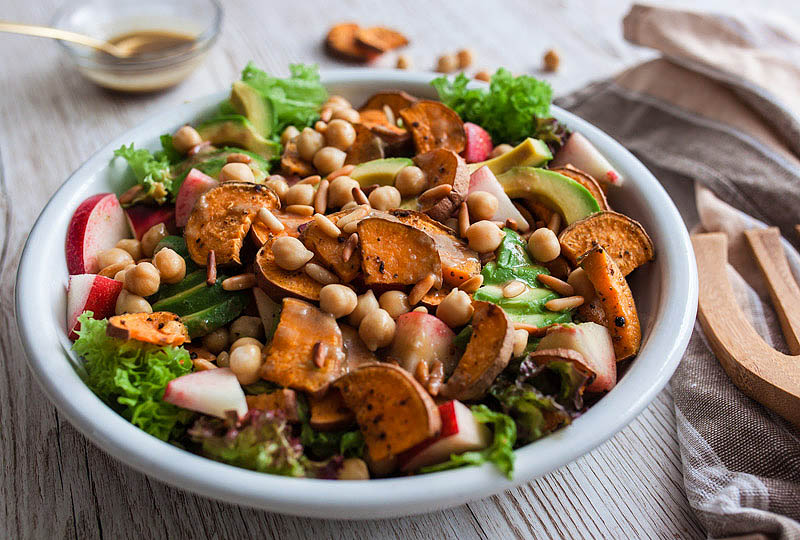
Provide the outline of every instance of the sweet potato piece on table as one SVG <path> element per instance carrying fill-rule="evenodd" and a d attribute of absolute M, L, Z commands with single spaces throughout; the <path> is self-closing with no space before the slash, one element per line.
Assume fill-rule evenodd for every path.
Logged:
<path fill-rule="evenodd" d="M 249 409 L 258 409 L 268 411 L 281 411 L 289 422 L 299 422 L 298 406 L 296 392 L 290 389 L 282 389 L 268 393 L 264 393 L 256 395 L 247 395 L 246 400 Z"/>
<path fill-rule="evenodd" d="M 361 45 L 379 54 L 407 45 L 409 41 L 403 34 L 393 29 L 381 26 L 376 26 L 367 28 L 358 28 L 355 33 L 355 39 Z"/>
<path fill-rule="evenodd" d="M 515 330 L 512 322 L 500 307 L 488 302 L 473 302 L 475 309 L 472 321 L 473 331 L 467 347 L 454 372 L 441 389 L 441 396 L 449 399 L 472 400 L 481 398 L 497 376 L 508 364 L 513 348 Z"/>
<path fill-rule="evenodd" d="M 287 296 L 299 298 L 311 301 L 318 301 L 322 285 L 308 276 L 303 270 L 289 271 L 282 268 L 275 263 L 271 245 L 276 237 L 270 236 L 264 246 L 258 251 L 254 263 L 254 270 L 259 287 L 274 300 L 279 300 Z"/>
<path fill-rule="evenodd" d="M 411 106 L 419 100 L 415 97 L 403 91 L 380 91 L 370 97 L 364 105 L 360 109 L 361 112 L 374 109 L 383 110 L 384 105 L 388 105 L 397 118 L 402 110 Z"/>
<path fill-rule="evenodd" d="M 333 383 L 341 392 L 347 406 L 355 413 L 357 422 L 366 442 L 369 458 L 373 462 L 383 462 L 438 434 L 441 428 L 441 420 L 438 409 L 430 396 L 409 373 L 396 365 L 385 363 L 365 364 Z"/>
<path fill-rule="evenodd" d="M 562 167 L 555 168 L 550 170 L 559 173 L 576 181 L 588 190 L 594 197 L 602 210 L 611 210 L 604 192 L 596 179 L 587 173 L 569 164 Z"/>
<path fill-rule="evenodd" d="M 457 113 L 442 103 L 428 100 L 421 100 L 411 106 L 400 111 L 400 115 L 403 120 L 405 127 L 411 131 L 417 153 L 421 154 L 437 148 L 443 148 L 459 153 L 465 149 L 466 137 L 462 120 Z"/>
<path fill-rule="evenodd" d="M 580 259 L 579 264 L 586 272 L 589 279 L 595 287 L 598 299 L 606 315 L 606 325 L 611 335 L 617 362 L 634 356 L 638 352 L 641 341 L 641 329 L 637 311 L 632 293 L 622 273 L 612 257 L 600 246 L 595 246 Z"/>
<path fill-rule="evenodd" d="M 189 341 L 188 331 L 178 315 L 164 311 L 151 313 L 132 313 L 114 316 L 109 319 L 106 334 L 110 337 L 126 340 L 134 340 L 161 346 L 179 346 Z"/>
<path fill-rule="evenodd" d="M 344 359 L 342 335 L 336 322 L 332 315 L 322 312 L 319 308 L 300 300 L 288 298 L 283 301 L 280 320 L 271 343 L 263 351 L 264 363 L 261 369 L 261 377 L 280 385 L 308 392 L 313 395 L 323 395 L 330 383 L 342 375 Z M 318 343 L 325 349 L 320 367 L 314 362 L 314 350 Z"/>
<path fill-rule="evenodd" d="M 452 150 L 439 148 L 414 157 L 414 162 L 425 174 L 428 181 L 427 187 L 431 188 L 443 184 L 449 184 L 453 186 L 451 192 L 445 197 L 428 206 L 422 208 L 422 211 L 438 221 L 443 222 L 451 217 L 468 194 L 470 179 L 469 169 L 464 159 Z"/>
<path fill-rule="evenodd" d="M 345 429 L 352 425 L 355 421 L 355 415 L 346 405 L 340 391 L 335 388 L 331 388 L 325 395 L 319 398 L 309 398 L 310 420 L 310 424 L 314 429 L 322 431 L 331 431 Z"/>
<path fill-rule="evenodd" d="M 354 23 L 341 23 L 331 27 L 326 37 L 325 42 L 326 49 L 331 55 L 343 60 L 358 62 L 366 62 L 372 60 L 380 54 L 372 49 L 363 45 L 356 40 L 356 34 L 360 28 L 358 24 Z"/>
<path fill-rule="evenodd" d="M 579 258 L 596 244 L 602 246 L 613 258 L 623 275 L 627 275 L 638 267 L 654 259 L 655 253 L 652 241 L 639 223 L 622 214 L 611 211 L 604 211 L 575 222 L 561 232 L 559 236 L 563 254 L 571 263 L 576 264 Z"/>
<path fill-rule="evenodd" d="M 433 273 L 437 279 L 436 283 L 441 283 L 442 275 L 442 264 L 433 239 L 425 233 L 408 225 L 382 218 L 368 218 L 359 222 L 357 228 L 361 246 L 362 268 L 365 284 L 369 286 L 383 286 L 387 288 L 399 288 L 415 284 L 429 274 Z"/>
<path fill-rule="evenodd" d="M 315 254 L 317 261 L 337 274 L 342 281 L 346 283 L 351 281 L 359 274 L 361 267 L 361 258 L 359 250 L 355 250 L 346 262 L 343 258 L 343 254 L 346 240 L 349 235 L 343 235 L 338 238 L 332 238 L 322 231 L 316 222 L 311 222 L 303 231 L 299 237 L 308 250 Z M 338 212 L 327 217 L 336 225 L 339 218 L 349 212 Z"/>
<path fill-rule="evenodd" d="M 239 253 L 244 240 L 259 209 L 263 207 L 270 209 L 280 208 L 280 200 L 274 191 L 262 185 L 236 182 L 227 182 L 210 190 L 201 196 L 191 213 L 184 234 L 188 251 L 193 261 L 202 267 L 206 265 L 209 251 L 214 250 L 217 264 L 240 263 Z"/>

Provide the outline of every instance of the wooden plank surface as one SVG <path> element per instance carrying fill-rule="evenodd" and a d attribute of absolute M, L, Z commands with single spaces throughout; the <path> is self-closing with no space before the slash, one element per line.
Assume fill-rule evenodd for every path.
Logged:
<path fill-rule="evenodd" d="M 62 56 L 56 43 L 34 38 L 0 35 L 0 288 L 3 313 L 0 337 L 0 536 L 6 538 L 300 538 L 452 538 L 561 537 L 590 538 L 701 537 L 703 533 L 685 501 L 671 395 L 666 390 L 631 425 L 598 449 L 560 470 L 513 491 L 453 509 L 411 518 L 360 522 L 334 521 L 296 518 L 228 505 L 173 489 L 132 470 L 99 451 L 63 419 L 45 397 L 26 367 L 13 315 L 14 280 L 24 240 L 42 206 L 68 175 L 108 140 L 169 105 L 226 88 L 250 58 L 269 71 L 285 74 L 288 61 L 316 61 L 326 68 L 340 65 L 324 57 L 319 41 L 330 23 L 345 20 L 394 25 L 413 39 L 408 51 L 418 69 L 431 69 L 438 54 L 468 46 L 476 52 L 476 68 L 506 66 L 516 73 L 536 71 L 544 49 L 555 46 L 561 51 L 563 69 L 549 78 L 559 95 L 635 63 L 651 54 L 627 45 L 621 37 L 620 20 L 630 5 L 627 1 L 514 0 L 502 3 L 472 1 L 375 3 L 359 0 L 331 3 L 227 1 L 224 32 L 205 64 L 177 89 L 154 95 L 133 97 L 104 91 L 84 81 Z M 47 24 L 60 1 L 17 2 L 1 0 L 0 11 L 4 19 Z M 761 9 L 799 9 L 789 0 L 760 2 Z M 726 10 L 728 1 L 714 0 L 708 7 Z M 395 58 L 388 57 L 380 63 L 391 66 Z"/>

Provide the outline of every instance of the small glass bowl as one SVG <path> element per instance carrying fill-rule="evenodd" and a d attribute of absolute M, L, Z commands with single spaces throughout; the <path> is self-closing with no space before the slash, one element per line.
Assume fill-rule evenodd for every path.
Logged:
<path fill-rule="evenodd" d="M 215 0 L 84 0 L 69 3 L 57 12 L 51 24 L 54 27 L 80 33 L 107 40 L 136 31 L 166 31 L 196 36 L 190 46 L 124 59 L 119 59 L 84 46 L 60 41 L 67 54 L 74 62 L 83 75 L 98 85 L 115 90 L 129 92 L 151 92 L 171 87 L 185 79 L 203 60 L 220 33 L 223 15 L 222 6 Z"/>

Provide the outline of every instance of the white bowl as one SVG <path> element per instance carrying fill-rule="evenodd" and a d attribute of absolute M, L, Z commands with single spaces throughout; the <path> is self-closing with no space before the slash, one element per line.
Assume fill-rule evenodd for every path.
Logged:
<path fill-rule="evenodd" d="M 213 109 L 226 95 L 218 94 L 172 107 L 113 140 L 82 165 L 50 199 L 31 231 L 21 259 L 16 286 L 16 309 L 21 337 L 33 373 L 62 414 L 87 437 L 111 455 L 154 478 L 208 497 L 283 513 L 324 518 L 380 518 L 428 512 L 460 504 L 506 490 L 554 470 L 592 450 L 629 423 L 658 394 L 673 373 L 687 345 L 695 319 L 698 287 L 695 263 L 687 232 L 678 211 L 658 181 L 633 155 L 606 134 L 577 117 L 554 106 L 553 115 L 590 139 L 627 179 L 624 187 L 611 193 L 612 206 L 640 221 L 651 234 L 657 253 L 656 260 L 631 276 L 644 334 L 643 348 L 615 388 L 569 426 L 517 451 L 513 481 L 506 480 L 492 465 L 465 468 L 421 476 L 364 481 L 340 482 L 272 476 L 222 464 L 185 451 L 150 436 L 115 413 L 86 387 L 75 370 L 81 368 L 65 332 L 65 288 L 68 276 L 64 256 L 65 231 L 73 211 L 89 194 L 121 190 L 125 166 L 121 159 L 110 166 L 111 153 L 122 144 L 135 143 L 137 147 L 158 148 L 158 137 Z M 358 103 L 380 89 L 403 89 L 417 95 L 436 97 L 428 84 L 431 74 L 349 69 L 323 73 L 323 78 L 331 93 L 340 93 Z"/>

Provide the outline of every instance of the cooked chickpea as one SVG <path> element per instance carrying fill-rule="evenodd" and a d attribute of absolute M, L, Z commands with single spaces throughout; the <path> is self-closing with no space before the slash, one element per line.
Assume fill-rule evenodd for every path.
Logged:
<path fill-rule="evenodd" d="M 322 176 L 326 175 L 342 167 L 346 158 L 346 153 L 339 149 L 332 146 L 328 146 L 320 149 L 313 157 L 313 165 Z"/>
<path fill-rule="evenodd" d="M 485 82 L 489 82 L 491 80 L 491 76 L 489 72 L 486 70 L 479 70 L 474 76 L 475 79 L 478 80 Z"/>
<path fill-rule="evenodd" d="M 360 184 L 355 180 L 350 177 L 345 175 L 346 176 L 339 176 L 330 182 L 328 193 L 328 205 L 331 207 L 342 207 L 353 200 L 352 189 L 355 187 L 360 187 Z"/>
<path fill-rule="evenodd" d="M 115 313 L 118 315 L 129 313 L 152 313 L 152 308 L 148 301 L 141 296 L 129 293 L 126 289 L 122 289 L 118 295 L 115 307 Z"/>
<path fill-rule="evenodd" d="M 474 310 L 472 306 L 470 296 L 466 293 L 458 289 L 453 289 L 437 307 L 435 315 L 452 328 L 460 327 L 468 323 L 472 317 Z"/>
<path fill-rule="evenodd" d="M 127 272 L 127 270 L 136 265 L 132 264 L 131 264 L 120 270 L 114 275 L 114 280 L 121 282 L 124 286 L 125 280 L 125 276 Z"/>
<path fill-rule="evenodd" d="M 359 458 L 348 458 L 343 461 L 339 470 L 337 478 L 339 480 L 369 480 L 370 478 L 369 471 L 366 462 Z"/>
<path fill-rule="evenodd" d="M 125 250 L 120 248 L 111 248 L 99 252 L 97 255 L 98 268 L 103 269 L 114 264 L 120 264 L 133 263 L 134 261 L 133 257 Z"/>
<path fill-rule="evenodd" d="M 442 73 L 449 73 L 455 71 L 458 67 L 458 60 L 456 56 L 448 53 L 440 56 L 437 61 L 437 66 L 436 71 Z"/>
<path fill-rule="evenodd" d="M 223 327 L 215 330 L 203 337 L 203 346 L 214 354 L 218 354 L 228 348 L 228 346 L 230 339 L 228 330 Z"/>
<path fill-rule="evenodd" d="M 134 239 L 123 239 L 118 241 L 115 247 L 122 249 L 128 252 L 134 261 L 141 259 L 143 257 L 141 244 L 138 240 Z"/>
<path fill-rule="evenodd" d="M 371 312 L 380 308 L 379 303 L 372 290 L 368 290 L 367 292 L 359 296 L 357 300 L 357 305 L 348 318 L 349 322 L 354 326 L 358 327 L 365 317 Z"/>
<path fill-rule="evenodd" d="M 358 123 L 360 120 L 360 114 L 356 110 L 351 107 L 344 107 L 333 110 L 332 120 L 342 120 L 346 121 L 350 123 Z"/>
<path fill-rule="evenodd" d="M 411 59 L 408 55 L 402 54 L 398 56 L 396 63 L 396 68 L 406 70 L 413 68 L 413 63 Z"/>
<path fill-rule="evenodd" d="M 401 201 L 401 195 L 398 189 L 392 186 L 380 186 L 371 192 L 368 198 L 370 205 L 377 210 L 387 210 L 400 207 Z"/>
<path fill-rule="evenodd" d="M 472 64 L 474 55 L 472 49 L 462 49 L 457 52 L 457 60 L 459 69 L 464 69 L 468 67 Z"/>
<path fill-rule="evenodd" d="M 588 276 L 583 268 L 578 267 L 569 274 L 567 282 L 573 287 L 575 295 L 582 296 L 587 302 L 595 296 L 595 290 L 594 286 L 589 279 Z"/>
<path fill-rule="evenodd" d="M 325 140 L 323 135 L 312 128 L 306 126 L 297 137 L 296 142 L 299 155 L 304 161 L 310 162 L 318 151 L 323 148 L 325 144 Z"/>
<path fill-rule="evenodd" d="M 552 49 L 548 49 L 543 57 L 543 70 L 551 72 L 557 71 L 560 63 L 560 57 L 556 50 Z"/>
<path fill-rule="evenodd" d="M 232 162 L 234 163 L 228 163 L 222 167 L 219 176 L 220 182 L 242 182 L 255 183 L 255 178 L 253 172 L 249 165 L 242 163 Z"/>
<path fill-rule="evenodd" d="M 347 286 L 339 284 L 331 284 L 323 286 L 320 292 L 320 308 L 324 311 L 331 314 L 336 318 L 344 317 L 351 314 L 355 309 L 358 302 L 358 298 L 355 292 Z"/>
<path fill-rule="evenodd" d="M 149 262 L 140 262 L 126 272 L 125 279 L 125 288 L 132 293 L 144 297 L 154 294 L 158 291 L 160 284 L 160 276 L 159 272 L 153 264 Z"/>
<path fill-rule="evenodd" d="M 160 223 L 153 226 L 145 232 L 142 237 L 140 245 L 141 245 L 142 254 L 146 257 L 152 257 L 156 246 L 162 239 L 168 235 L 168 232 L 164 223 Z"/>
<path fill-rule="evenodd" d="M 276 264 L 286 270 L 292 271 L 300 269 L 312 258 L 314 254 L 306 248 L 302 242 L 296 238 L 288 236 L 281 236 L 274 241 L 272 249 Z"/>
<path fill-rule="evenodd" d="M 394 184 L 402 197 L 413 197 L 419 195 L 427 186 L 427 180 L 424 173 L 419 167 L 413 166 L 406 166 L 395 177 Z"/>
<path fill-rule="evenodd" d="M 280 175 L 271 175 L 264 184 L 273 190 L 278 195 L 281 200 L 284 200 L 289 189 L 288 183 L 284 177 Z"/>
<path fill-rule="evenodd" d="M 230 333 L 231 339 L 235 341 L 242 337 L 257 338 L 263 335 L 263 324 L 260 317 L 257 317 L 244 315 L 237 318 L 230 326 Z"/>
<path fill-rule="evenodd" d="M 359 335 L 369 350 L 374 351 L 391 343 L 395 334 L 396 324 L 388 312 L 379 308 L 372 311 L 365 316 L 361 322 L 358 329 Z"/>
<path fill-rule="evenodd" d="M 528 331 L 523 329 L 519 329 L 514 331 L 513 357 L 518 357 L 523 354 L 528 342 L 529 336 Z"/>
<path fill-rule="evenodd" d="M 347 99 L 342 96 L 338 95 L 331 95 L 322 107 L 327 107 L 335 109 L 338 108 L 352 108 L 352 104 Z"/>
<path fill-rule="evenodd" d="M 301 132 L 293 125 L 288 125 L 284 130 L 281 135 L 281 144 L 285 147 L 288 142 L 296 138 Z"/>
<path fill-rule="evenodd" d="M 499 145 L 495 146 L 490 155 L 490 158 L 498 157 L 507 153 L 514 149 L 511 145 L 503 143 Z"/>
<path fill-rule="evenodd" d="M 260 377 L 259 374 L 261 366 L 261 349 L 254 345 L 244 345 L 230 353 L 229 362 L 230 368 L 236 376 L 240 384 L 245 385 L 252 384 L 258 381 Z"/>
<path fill-rule="evenodd" d="M 185 125 L 178 129 L 172 137 L 172 143 L 174 148 L 180 153 L 185 154 L 193 147 L 203 142 L 202 138 L 196 129 L 188 125 Z"/>
<path fill-rule="evenodd" d="M 472 224 L 467 230 L 466 234 L 470 248 L 480 253 L 488 253 L 497 249 L 504 237 L 505 233 L 497 225 L 490 221 L 483 220 Z"/>
<path fill-rule="evenodd" d="M 409 312 L 411 308 L 409 304 L 408 297 L 403 291 L 387 291 L 380 296 L 379 301 L 379 306 L 388 313 L 394 319 L 405 313 Z"/>
<path fill-rule="evenodd" d="M 496 214 L 498 207 L 498 199 L 491 193 L 484 191 L 474 191 L 467 196 L 467 203 L 470 217 L 473 221 L 490 220 Z"/>
<path fill-rule="evenodd" d="M 351 123 L 341 119 L 333 119 L 328 125 L 325 135 L 326 144 L 344 150 L 349 149 L 355 141 L 356 135 L 355 129 Z"/>
<path fill-rule="evenodd" d="M 546 227 L 542 227 L 533 232 L 529 238 L 528 243 L 528 251 L 533 258 L 540 262 L 549 262 L 557 258 L 560 254 L 560 244 L 557 237 L 553 231 Z"/>
<path fill-rule="evenodd" d="M 153 259 L 153 264 L 157 269 L 163 282 L 171 284 L 180 282 L 186 276 L 186 263 L 184 258 L 179 255 L 173 250 L 169 248 L 163 248 L 156 253 Z"/>
<path fill-rule="evenodd" d="M 286 205 L 311 205 L 313 201 L 315 191 L 313 186 L 309 184 L 299 184 L 299 183 L 292 186 L 287 190 L 285 198 Z"/>
<path fill-rule="evenodd" d="M 263 344 L 259 340 L 252 337 L 240 337 L 232 343 L 228 352 L 231 353 L 241 346 L 252 345 L 258 347 L 259 349 L 263 349 Z"/>

